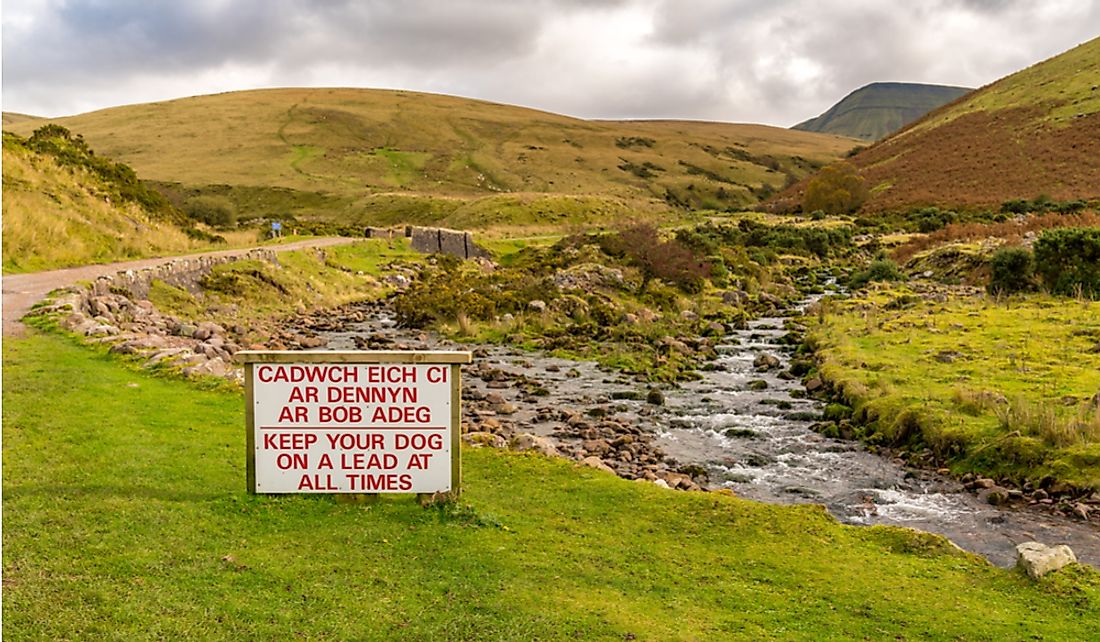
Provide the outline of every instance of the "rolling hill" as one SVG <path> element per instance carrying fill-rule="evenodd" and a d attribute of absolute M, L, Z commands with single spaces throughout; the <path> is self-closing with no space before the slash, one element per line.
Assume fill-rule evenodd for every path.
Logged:
<path fill-rule="evenodd" d="M 357 223 L 438 222 L 466 227 L 495 224 L 554 224 L 667 211 L 672 208 L 738 208 L 754 203 L 841 156 L 854 145 L 852 139 L 765 126 L 679 121 L 589 121 L 523 108 L 461 98 L 401 91 L 328 88 L 243 91 L 107 109 L 71 117 L 51 120 L 83 135 L 97 150 L 132 165 L 144 178 L 160 181 L 166 192 L 176 200 L 211 191 L 235 200 L 243 216 L 287 214 Z M 5 127 L 23 135 L 47 121 L 5 118 Z"/>
<path fill-rule="evenodd" d="M 1029 199 L 1043 194 L 1055 200 L 1100 199 L 1100 37 L 995 82 L 929 114 L 908 127 L 861 152 L 852 159 L 865 178 L 871 194 L 863 209 L 877 211 L 928 205 L 975 208 L 997 206 L 1009 199 Z"/>
<path fill-rule="evenodd" d="M 891 82 L 880 82 L 867 85 L 852 92 L 821 115 L 793 126 L 797 130 L 828 133 L 871 141 L 878 140 L 898 130 L 929 112 L 970 92 L 969 88 L 937 85 Z"/>

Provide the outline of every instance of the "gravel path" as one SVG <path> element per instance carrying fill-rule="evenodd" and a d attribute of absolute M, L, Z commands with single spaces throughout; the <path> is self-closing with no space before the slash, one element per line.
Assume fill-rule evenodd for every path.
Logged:
<path fill-rule="evenodd" d="M 242 255 L 254 249 L 269 249 L 277 251 L 286 251 L 345 244 L 361 239 L 344 237 L 323 237 L 289 243 L 282 245 L 259 246 L 179 256 L 175 256 L 75 267 L 49 271 L 3 276 L 2 283 L 3 302 L 2 321 L 3 337 L 18 336 L 26 329 L 20 320 L 33 306 L 53 290 L 71 285 L 79 281 L 91 281 L 97 277 L 131 269 L 138 270 L 153 267 L 176 260 L 204 257 L 222 257 Z"/>

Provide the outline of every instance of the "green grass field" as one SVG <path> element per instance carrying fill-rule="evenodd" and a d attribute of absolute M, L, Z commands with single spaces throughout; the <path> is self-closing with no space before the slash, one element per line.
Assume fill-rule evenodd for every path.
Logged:
<path fill-rule="evenodd" d="M 1047 477 L 1082 488 L 1100 489 L 1100 411 L 1089 401 L 1100 389 L 1100 302 L 1038 296 L 1015 298 L 1000 302 L 987 298 L 953 299 L 943 303 L 906 299 L 906 289 L 884 288 L 840 305 L 813 332 L 822 362 L 821 371 L 876 428 L 875 440 L 933 446 L 959 469 L 1035 482 Z"/>
<path fill-rule="evenodd" d="M 251 497 L 244 492 L 243 397 L 145 374 L 62 336 L 34 331 L 27 338 L 4 341 L 3 439 L 3 633 L 7 640 L 99 639 L 508 640 L 526 639 L 647 640 L 928 640 L 1089 639 L 1100 619 L 1100 575 L 1076 565 L 1035 583 L 1018 572 L 999 570 L 935 537 L 900 529 L 842 527 L 814 506 L 765 506 L 720 494 L 673 492 L 545 458 L 483 450 L 465 450 L 465 496 L 458 507 L 421 509 L 407 496 L 358 505 L 321 497 Z"/>

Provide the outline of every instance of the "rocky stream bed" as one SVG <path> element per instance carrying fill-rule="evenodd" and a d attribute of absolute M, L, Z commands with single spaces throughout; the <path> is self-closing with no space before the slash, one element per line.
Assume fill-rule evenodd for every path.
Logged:
<path fill-rule="evenodd" d="M 432 334 L 397 327 L 384 303 L 364 303 L 320 313 L 303 314 L 282 324 L 265 344 L 248 347 L 275 349 L 461 349 L 474 351 L 474 363 L 464 369 L 463 438 L 469 445 L 529 450 L 565 457 L 618 475 L 685 491 L 728 489 L 743 497 L 767 502 L 824 504 L 840 521 L 856 524 L 894 524 L 938 533 L 1004 567 L 1015 562 L 1015 544 L 1035 540 L 1048 544 L 1069 544 L 1080 561 L 1100 568 L 1100 492 L 1087 497 L 1066 497 L 1040 489 L 1008 489 L 989 479 L 953 479 L 924 467 L 910 467 L 900 458 L 868 451 L 860 442 L 826 437 L 811 429 L 822 413 L 822 402 L 809 398 L 799 378 L 791 374 L 785 317 L 763 317 L 732 329 L 715 347 L 717 357 L 695 382 L 654 388 L 639 378 L 602 369 L 596 363 L 573 361 L 496 345 L 455 344 Z M 192 324 L 156 310 L 148 301 L 127 296 L 98 281 L 94 287 L 63 292 L 41 311 L 58 315 L 61 326 L 92 341 L 110 343 L 112 352 L 133 356 L 150 366 L 168 362 L 188 376 L 215 376 L 240 381 L 241 371 L 232 357 L 242 346 L 239 331 L 209 322 Z"/>
<path fill-rule="evenodd" d="M 463 437 L 469 445 L 531 450 L 564 457 L 623 476 L 682 490 L 730 489 L 741 497 L 768 502 L 824 504 L 840 521 L 853 524 L 895 524 L 945 535 L 962 548 L 1007 568 L 1016 561 L 1015 545 L 1032 539 L 1049 544 L 1069 544 L 1081 562 L 1100 567 L 1100 496 L 1087 499 L 1085 519 L 1057 511 L 1056 501 L 1015 491 L 1000 505 L 991 504 L 986 491 L 992 480 L 957 480 L 927 469 L 910 467 L 900 458 L 868 451 L 860 442 L 826 437 L 810 429 L 821 413 L 823 403 L 806 397 L 804 385 L 786 370 L 791 348 L 780 341 L 786 331 L 783 317 L 760 318 L 726 336 L 717 347 L 719 355 L 701 379 L 673 387 L 654 388 L 635 377 L 601 369 L 597 364 L 563 359 L 497 345 L 457 344 L 423 332 L 398 328 L 383 305 L 361 305 L 308 319 L 308 330 L 332 349 L 472 349 L 475 363 L 464 369 Z"/>

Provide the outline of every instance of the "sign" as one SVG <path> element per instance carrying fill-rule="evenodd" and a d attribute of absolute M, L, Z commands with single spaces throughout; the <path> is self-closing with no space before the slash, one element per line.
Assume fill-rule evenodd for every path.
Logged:
<path fill-rule="evenodd" d="M 458 493 L 460 477 L 460 364 L 471 362 L 470 352 L 270 351 L 245 351 L 237 354 L 245 363 L 248 490 L 253 493 Z"/>

